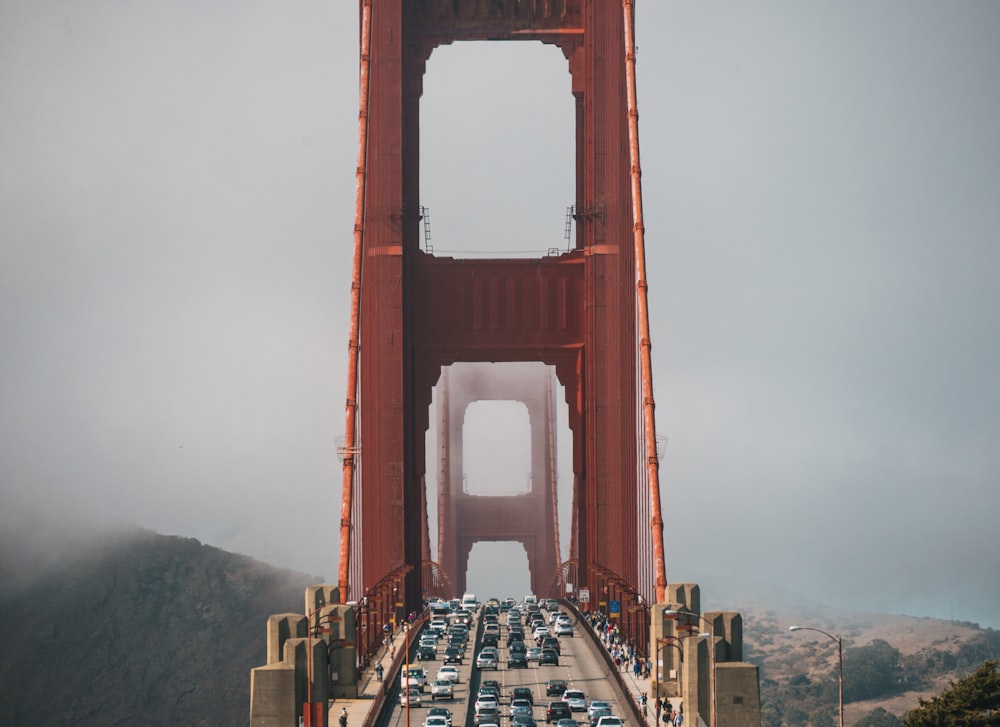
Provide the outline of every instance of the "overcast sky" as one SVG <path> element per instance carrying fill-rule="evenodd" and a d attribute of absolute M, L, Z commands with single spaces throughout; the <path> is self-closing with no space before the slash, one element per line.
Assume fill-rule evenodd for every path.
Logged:
<path fill-rule="evenodd" d="M 773 583 L 834 606 L 962 619 L 1000 628 L 1000 200 L 1000 3 L 961 1 L 687 3 L 641 0 L 637 4 L 639 102 L 658 427 L 666 441 L 661 465 L 670 581 L 737 576 Z M 0 14 L 0 526 L 117 520 L 203 541 L 332 579 L 336 574 L 341 470 L 335 453 L 343 431 L 357 131 L 357 2 L 350 1 L 6 0 Z M 468 256 L 498 251 L 534 255 L 563 244 L 565 214 L 573 196 L 572 107 L 566 62 L 554 47 L 525 43 L 457 44 L 436 50 L 428 66 L 422 118 L 422 191 L 435 251 Z M 493 438 L 481 451 L 524 447 L 525 435 L 499 409 L 478 414 Z M 510 561 L 511 588 L 526 587 L 525 558 L 505 546 L 473 555 Z"/>

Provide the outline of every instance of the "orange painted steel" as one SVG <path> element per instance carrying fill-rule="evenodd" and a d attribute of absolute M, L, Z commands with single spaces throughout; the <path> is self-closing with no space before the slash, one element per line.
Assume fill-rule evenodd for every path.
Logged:
<path fill-rule="evenodd" d="M 342 502 L 340 528 L 340 558 L 338 571 L 338 586 L 345 599 L 349 593 L 349 569 L 351 561 L 352 500 L 355 471 L 355 427 L 357 420 L 357 409 L 359 337 L 362 262 L 368 133 L 368 95 L 370 52 L 370 37 L 372 0 L 364 0 L 362 7 L 359 99 L 359 133 L 354 241 L 354 249 L 352 269 L 351 320 L 350 325 L 348 374 L 345 425 L 345 441 L 343 451 Z"/>
<path fill-rule="evenodd" d="M 638 108 L 636 82 L 634 28 L 634 0 L 623 0 L 626 47 L 626 75 L 628 95 L 629 140 L 636 271 L 637 314 L 640 327 L 640 365 L 643 400 L 642 405 L 651 516 L 650 526 L 653 552 L 653 569 L 656 603 L 665 602 L 665 591 L 667 586 L 659 482 L 659 468 L 654 411 L 655 407 L 653 388 L 646 270 L 638 126 Z"/>
<path fill-rule="evenodd" d="M 405 572 L 397 587 L 406 612 L 419 610 L 423 594 L 423 557 L 427 539 L 423 488 L 431 394 L 444 369 L 458 362 L 539 362 L 553 368 L 564 392 L 572 441 L 573 498 L 569 558 L 577 563 L 576 585 L 596 593 L 606 587 L 650 601 L 665 585 L 655 443 L 651 381 L 635 112 L 633 67 L 619 59 L 632 55 L 631 4 L 615 0 L 547 0 L 543 3 L 466 0 L 379 0 L 376 13 L 368 0 L 362 2 L 362 128 L 354 268 L 348 429 L 345 453 L 340 582 L 343 599 L 359 599 L 367 586 L 393 572 Z M 427 60 L 437 46 L 464 40 L 543 42 L 558 47 L 569 66 L 569 85 L 576 111 L 576 236 L 573 250 L 541 259 L 461 260 L 437 257 L 420 250 L 420 103 Z M 531 526 L 535 532 L 501 531 L 470 499 L 468 522 L 478 527 L 450 546 L 459 558 L 469 540 L 503 535 L 555 541 L 552 491 L 544 490 L 546 520 Z M 551 555 L 537 556 L 544 588 L 559 565 L 555 548 Z M 457 588 L 464 577 L 457 563 L 439 560 Z M 661 536 L 649 535 L 645 515 Z M 453 472 L 447 487 L 461 486 Z M 504 503 L 512 519 L 516 505 Z M 637 455 L 645 448 L 645 466 Z"/>

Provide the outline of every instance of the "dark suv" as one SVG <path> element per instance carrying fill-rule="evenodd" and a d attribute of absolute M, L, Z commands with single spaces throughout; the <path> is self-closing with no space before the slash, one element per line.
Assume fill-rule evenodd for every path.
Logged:
<path fill-rule="evenodd" d="M 546 723 L 556 722 L 561 719 L 574 718 L 569 706 L 566 702 L 560 701 L 550 702 L 546 710 Z"/>
<path fill-rule="evenodd" d="M 511 700 L 518 699 L 525 699 L 533 705 L 533 690 L 529 687 L 520 686 L 518 687 L 514 687 L 511 693 Z"/>
<path fill-rule="evenodd" d="M 561 696 L 565 691 L 567 687 L 567 681 L 560 679 L 549 679 L 546 685 L 546 696 Z"/>

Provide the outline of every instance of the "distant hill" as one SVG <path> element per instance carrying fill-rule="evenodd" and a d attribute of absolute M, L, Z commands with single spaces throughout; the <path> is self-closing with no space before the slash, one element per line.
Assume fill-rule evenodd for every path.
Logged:
<path fill-rule="evenodd" d="M 701 584 L 703 610 L 738 610 L 743 615 L 745 659 L 760 666 L 761 698 L 765 706 L 764 727 L 801 724 L 802 716 L 817 716 L 808 724 L 824 724 L 818 713 L 833 715 L 837 704 L 837 643 L 821 635 L 805 631 L 789 632 L 790 625 L 818 628 L 843 639 L 845 680 L 845 723 L 849 726 L 879 706 L 900 718 L 921 699 L 937 695 L 952 683 L 976 670 L 987 659 L 1000 659 L 1000 631 L 982 628 L 973 623 L 833 609 L 772 585 L 755 582 L 712 581 Z"/>
<path fill-rule="evenodd" d="M 213 727 L 248 724 L 250 668 L 265 663 L 265 619 L 273 613 L 303 610 L 304 587 L 314 579 L 203 545 L 195 540 L 137 531 L 83 541 L 65 542 L 49 552 L 0 542 L 0 724 L 42 726 L 184 725 Z"/>
<path fill-rule="evenodd" d="M 304 586 L 322 579 L 280 569 L 188 539 L 135 530 L 111 536 L 64 538 L 58 543 L 17 541 L 8 531 L 0 534 L 0 724 L 7 726 L 238 726 L 248 723 L 250 669 L 265 662 L 265 622 L 269 614 L 302 610 Z M 805 724 L 803 717 L 831 713 L 836 704 L 836 647 L 818 635 L 787 631 L 790 624 L 818 627 L 845 638 L 845 670 L 857 681 L 862 668 L 878 667 L 862 681 L 867 685 L 892 676 L 886 692 L 873 699 L 847 700 L 848 725 L 879 705 L 898 715 L 993 657 L 1000 657 L 1000 632 L 948 621 L 832 610 L 780 590 L 762 590 L 759 584 L 702 583 L 703 609 L 740 610 L 744 620 L 745 658 L 759 665 L 766 726 Z M 898 651 L 898 666 L 889 670 L 874 662 Z"/>

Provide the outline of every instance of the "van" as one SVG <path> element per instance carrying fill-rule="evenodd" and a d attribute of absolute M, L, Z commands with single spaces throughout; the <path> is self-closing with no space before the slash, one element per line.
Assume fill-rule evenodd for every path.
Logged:
<path fill-rule="evenodd" d="M 423 668 L 411 665 L 404 665 L 401 670 L 400 679 L 400 684 L 402 688 L 411 687 L 415 687 L 421 692 L 425 689 L 427 678 L 426 672 Z"/>
<path fill-rule="evenodd" d="M 473 611 L 477 610 L 478 605 L 475 594 L 471 593 L 464 593 L 461 603 L 461 607 L 468 610 Z"/>

